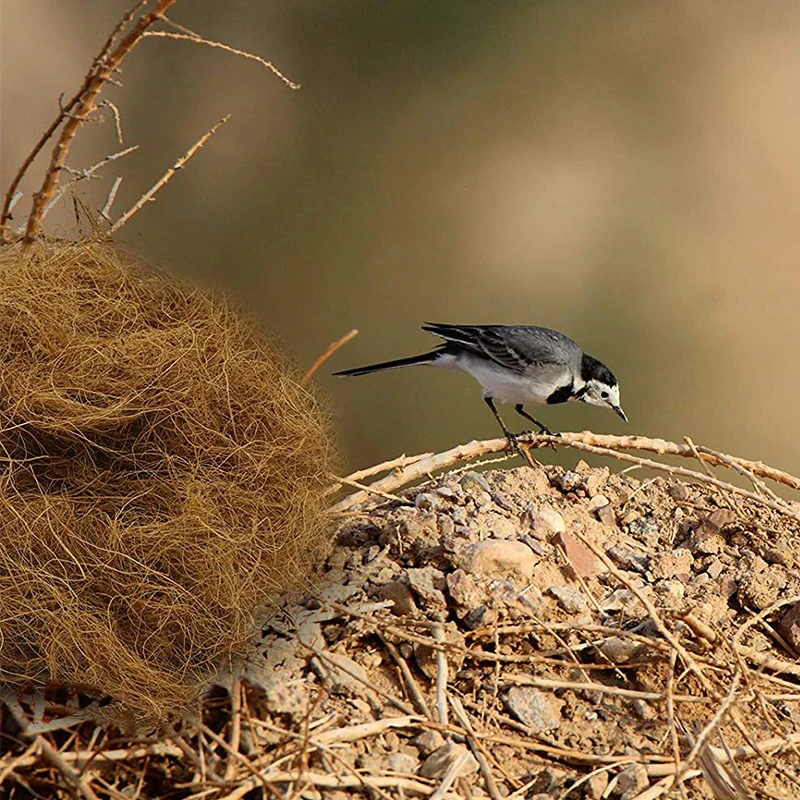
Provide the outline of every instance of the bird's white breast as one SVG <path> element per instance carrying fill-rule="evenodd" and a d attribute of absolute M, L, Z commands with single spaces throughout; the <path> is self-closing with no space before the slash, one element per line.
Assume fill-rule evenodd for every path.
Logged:
<path fill-rule="evenodd" d="M 524 376 L 516 374 L 495 364 L 491 361 L 474 357 L 467 353 L 456 356 L 447 355 L 436 361 L 437 366 L 457 368 L 469 374 L 479 382 L 484 390 L 484 395 L 492 397 L 502 402 L 513 404 L 544 404 L 549 396 L 565 382 L 566 370 L 545 369 L 540 376 L 532 375 Z"/>

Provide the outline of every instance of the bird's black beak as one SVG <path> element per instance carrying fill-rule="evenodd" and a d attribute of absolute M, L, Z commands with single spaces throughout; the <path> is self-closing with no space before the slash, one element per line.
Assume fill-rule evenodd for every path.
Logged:
<path fill-rule="evenodd" d="M 627 423 L 628 421 L 627 417 L 622 408 L 617 406 L 613 406 L 613 410 Z"/>

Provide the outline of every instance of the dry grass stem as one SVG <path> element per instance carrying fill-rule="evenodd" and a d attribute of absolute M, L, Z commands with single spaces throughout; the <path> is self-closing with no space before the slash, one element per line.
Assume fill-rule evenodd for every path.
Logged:
<path fill-rule="evenodd" d="M 193 156 L 216 134 L 218 130 L 230 120 L 232 115 L 228 114 L 220 120 L 189 148 L 162 176 L 151 188 L 142 195 L 132 207 L 118 218 L 110 227 L 109 233 L 113 234 L 126 224 L 145 204 L 154 200 L 156 195 Z"/>
<path fill-rule="evenodd" d="M 359 331 L 353 328 L 339 339 L 331 343 L 326 349 L 315 361 L 300 381 L 303 384 L 307 383 L 321 366 L 336 352 L 342 347 L 358 335 Z"/>

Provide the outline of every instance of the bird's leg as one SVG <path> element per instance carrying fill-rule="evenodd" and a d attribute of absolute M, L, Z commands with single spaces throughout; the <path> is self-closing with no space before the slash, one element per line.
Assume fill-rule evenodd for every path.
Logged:
<path fill-rule="evenodd" d="M 546 434 L 552 436 L 559 436 L 560 434 L 554 433 L 545 425 L 527 413 L 524 409 L 523 404 L 515 404 L 515 411 L 522 416 L 537 425 L 539 429 L 539 434 Z"/>
<path fill-rule="evenodd" d="M 519 453 L 520 449 L 517 441 L 517 437 L 509 431 L 496 408 L 493 402 L 493 398 L 485 395 L 484 400 L 500 425 L 509 443 L 509 449 L 513 452 Z"/>

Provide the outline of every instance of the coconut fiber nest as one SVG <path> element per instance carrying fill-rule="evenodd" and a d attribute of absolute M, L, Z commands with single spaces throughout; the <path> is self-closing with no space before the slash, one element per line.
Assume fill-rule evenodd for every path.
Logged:
<path fill-rule="evenodd" d="M 330 540 L 321 493 L 331 468 L 330 438 L 318 404 L 277 349 L 267 342 L 255 323 L 218 298 L 157 274 L 107 245 L 46 245 L 0 252 L 0 680 L 13 686 L 62 685 L 85 687 L 110 695 L 138 714 L 162 719 L 192 702 L 222 664 L 243 655 L 275 596 L 302 583 L 312 567 L 322 561 Z"/>

